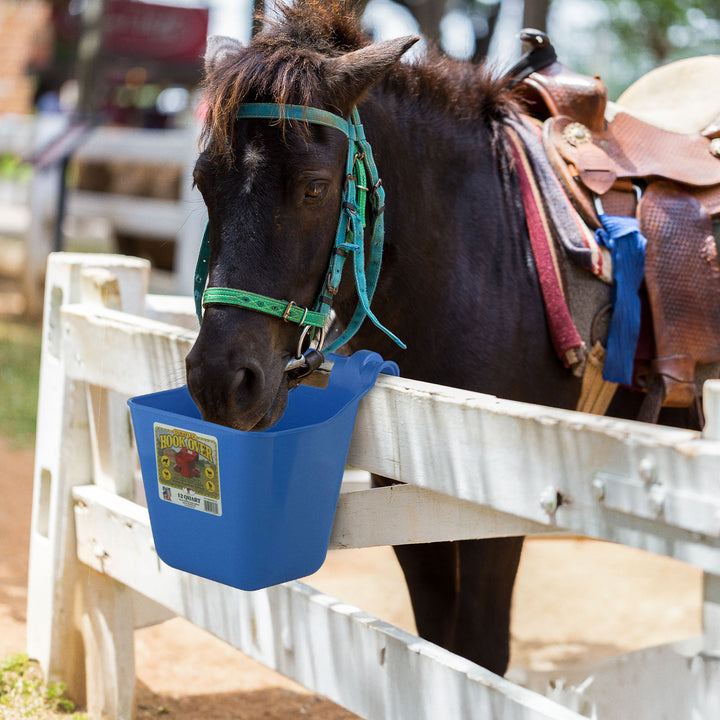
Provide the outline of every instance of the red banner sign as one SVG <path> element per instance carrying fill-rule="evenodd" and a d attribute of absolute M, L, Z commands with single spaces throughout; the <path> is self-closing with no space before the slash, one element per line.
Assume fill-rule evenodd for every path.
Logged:
<path fill-rule="evenodd" d="M 208 22 L 208 10 L 204 8 L 191 8 L 152 4 L 127 0 L 108 0 L 105 9 L 103 43 L 105 50 L 118 55 L 165 61 L 188 62 L 199 62 L 205 50 Z"/>

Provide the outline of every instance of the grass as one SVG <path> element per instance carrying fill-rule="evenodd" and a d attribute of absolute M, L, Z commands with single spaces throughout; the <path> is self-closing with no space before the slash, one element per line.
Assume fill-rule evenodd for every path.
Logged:
<path fill-rule="evenodd" d="M 29 182 L 32 174 L 32 164 L 24 162 L 17 156 L 8 154 L 0 154 L 0 180 L 12 180 L 25 182 Z"/>
<path fill-rule="evenodd" d="M 75 704 L 65 697 L 65 686 L 61 683 L 45 683 L 41 670 L 37 662 L 30 660 L 26 654 L 16 654 L 0 660 L 0 717 L 4 720 L 19 720 L 23 718 L 32 718 L 36 720 L 55 720 L 72 718 L 74 720 L 89 720 L 87 714 L 74 712 Z"/>
<path fill-rule="evenodd" d="M 41 328 L 35 325 L 3 320 L 0 324 L 0 434 L 8 439 L 11 446 L 21 448 L 32 448 L 35 438 L 41 342 Z"/>

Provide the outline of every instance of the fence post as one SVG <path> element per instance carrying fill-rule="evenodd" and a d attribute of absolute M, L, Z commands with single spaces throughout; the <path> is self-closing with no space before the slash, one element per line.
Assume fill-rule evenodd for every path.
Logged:
<path fill-rule="evenodd" d="M 30 186 L 30 219 L 25 246 L 25 262 L 23 280 L 23 292 L 26 302 L 26 314 L 30 317 L 40 317 L 42 311 L 44 275 L 48 256 L 53 249 L 60 183 L 62 168 L 58 165 L 34 170 Z M 35 128 L 34 149 L 38 150 L 55 138 L 61 135 L 68 124 L 68 118 L 60 114 L 39 114 L 36 119 Z"/>
<path fill-rule="evenodd" d="M 703 576 L 703 632 L 702 665 L 698 670 L 698 701 L 700 705 L 698 718 L 720 718 L 720 576 L 705 572 Z M 703 401 L 706 423 L 703 433 L 704 440 L 720 442 L 720 380 L 710 380 L 705 382 L 703 390 Z M 717 520 L 720 526 L 720 516 Z"/>
<path fill-rule="evenodd" d="M 135 674 L 133 637 L 134 621 L 133 591 L 109 577 L 92 569 L 83 569 L 87 574 L 80 590 L 78 607 L 79 625 L 84 645 L 87 706 L 89 717 L 128 720 L 133 717 Z M 119 496 L 134 499 L 134 485 L 131 464 L 126 461 L 133 449 L 125 398 L 105 388 L 87 385 L 86 390 L 94 482 Z M 118 278 L 108 268 L 86 268 L 81 275 L 81 296 L 83 304 L 118 310 L 122 310 L 122 298 Z M 102 560 L 104 549 L 98 544 L 95 553 Z"/>
<path fill-rule="evenodd" d="M 61 312 L 63 306 L 81 300 L 84 269 L 95 267 L 109 267 L 117 279 L 121 307 L 128 312 L 141 313 L 149 280 L 149 263 L 140 259 L 116 256 L 55 253 L 49 256 L 46 281 L 32 513 L 28 597 L 28 653 L 39 660 L 48 680 L 67 682 L 70 697 L 81 703 L 85 701 L 85 651 L 81 631 L 89 638 L 88 629 L 105 617 L 111 617 L 111 630 L 132 641 L 132 619 L 127 589 L 118 590 L 114 582 L 88 569 L 77 561 L 71 491 L 74 486 L 94 481 L 86 385 L 68 379 L 65 370 L 65 354 L 72 349 L 63 346 Z M 93 702 L 93 709 L 101 705 L 106 713 L 112 705 L 119 711 L 117 717 L 129 717 L 127 687 L 109 691 L 115 698 Z M 88 668 L 93 673 L 89 688 L 97 699 L 96 682 L 91 681 L 113 661 L 100 642 L 97 653 L 92 646 L 86 649 L 90 663 L 102 662 L 100 668 Z"/>

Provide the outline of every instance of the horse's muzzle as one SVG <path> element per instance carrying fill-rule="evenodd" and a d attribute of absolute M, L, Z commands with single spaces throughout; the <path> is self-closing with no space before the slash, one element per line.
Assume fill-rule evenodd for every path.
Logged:
<path fill-rule="evenodd" d="M 202 349 L 200 343 L 196 343 L 186 359 L 187 384 L 190 394 L 200 410 L 204 420 L 240 430 L 262 429 L 271 425 L 282 415 L 287 399 L 287 386 L 281 368 L 277 382 L 272 382 L 260 363 L 245 357 L 224 356 L 222 352 L 211 358 Z"/>

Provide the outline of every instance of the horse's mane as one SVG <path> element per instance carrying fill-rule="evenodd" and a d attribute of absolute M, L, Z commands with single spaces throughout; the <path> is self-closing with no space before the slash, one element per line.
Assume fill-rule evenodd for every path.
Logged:
<path fill-rule="evenodd" d="M 293 4 L 278 6 L 276 18 L 266 21 L 263 30 L 253 38 L 249 46 L 240 48 L 208 71 L 205 84 L 205 97 L 208 109 L 203 130 L 203 139 L 207 144 L 212 137 L 213 152 L 227 157 L 231 153 L 231 141 L 236 109 L 240 103 L 260 100 L 283 104 L 313 105 L 319 102 L 318 94 L 323 88 L 321 68 L 324 59 L 341 55 L 369 44 L 371 40 L 361 28 L 357 10 L 357 0 L 297 0 Z M 485 66 L 455 61 L 431 49 L 421 60 L 410 63 L 398 63 L 382 81 L 389 92 L 415 100 L 460 119 L 492 123 L 501 120 L 516 109 L 508 84 Z"/>

